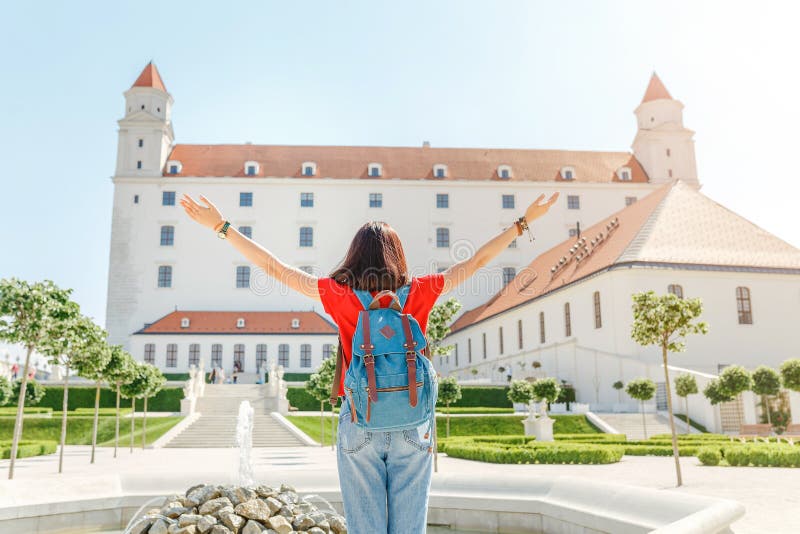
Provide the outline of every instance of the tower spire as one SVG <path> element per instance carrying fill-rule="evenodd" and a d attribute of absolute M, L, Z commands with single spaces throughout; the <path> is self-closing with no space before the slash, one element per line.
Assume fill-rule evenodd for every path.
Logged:
<path fill-rule="evenodd" d="M 155 65 L 151 60 L 145 67 L 132 86 L 133 87 L 148 87 L 158 89 L 162 91 L 167 92 L 162 79 Z"/>
<path fill-rule="evenodd" d="M 649 102 L 655 100 L 664 99 L 671 100 L 673 99 L 661 80 L 654 70 L 641 103 Z"/>

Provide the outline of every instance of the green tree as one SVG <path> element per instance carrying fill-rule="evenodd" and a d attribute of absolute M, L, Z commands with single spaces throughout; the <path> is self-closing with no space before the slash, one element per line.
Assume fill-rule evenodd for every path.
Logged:
<path fill-rule="evenodd" d="M 740 394 L 751 389 L 753 385 L 752 375 L 743 367 L 738 365 L 732 365 L 723 369 L 718 378 L 720 386 L 732 399 L 736 399 Z M 740 425 L 743 423 L 743 416 L 741 410 L 741 403 L 736 402 L 737 412 Z"/>
<path fill-rule="evenodd" d="M 142 395 L 144 399 L 142 433 L 142 448 L 144 451 L 146 444 L 146 432 L 147 410 L 148 398 L 156 395 L 163 387 L 166 382 L 166 378 L 158 368 L 150 364 L 145 364 L 145 382 L 143 387 L 144 391 Z"/>
<path fill-rule="evenodd" d="M 455 377 L 450 376 L 439 380 L 437 404 L 444 404 L 446 408 L 446 437 L 450 437 L 450 413 L 449 409 L 451 404 L 456 402 L 463 397 L 461 387 Z"/>
<path fill-rule="evenodd" d="M 91 331 L 84 350 L 73 355 L 72 363 L 79 376 L 95 382 L 95 400 L 90 463 L 94 463 L 95 459 L 97 432 L 99 420 L 99 412 L 100 394 L 103 378 L 103 373 L 111 358 L 111 350 L 106 341 L 107 333 L 93 322 L 89 327 Z"/>
<path fill-rule="evenodd" d="M 529 406 L 529 416 L 532 416 L 530 402 L 534 399 L 533 392 L 532 383 L 526 380 L 519 379 L 511 382 L 507 396 L 512 403 L 522 403 Z"/>
<path fill-rule="evenodd" d="M 123 384 L 132 380 L 135 374 L 135 361 L 132 355 L 126 351 L 119 345 L 113 345 L 110 347 L 111 353 L 111 357 L 104 371 L 104 375 L 107 382 L 115 387 L 116 393 L 115 431 L 114 457 L 117 458 L 119 439 L 120 417 L 120 389 Z"/>
<path fill-rule="evenodd" d="M 537 380 L 531 384 L 532 395 L 535 400 L 545 402 L 545 415 L 547 415 L 547 409 L 549 408 L 549 404 L 555 402 L 561 393 L 561 387 L 555 378 L 543 378 Z"/>
<path fill-rule="evenodd" d="M 14 397 L 14 388 L 10 380 L 4 376 L 0 376 L 0 406 L 3 406 L 11 402 Z"/>
<path fill-rule="evenodd" d="M 12 440 L 8 478 L 13 479 L 19 442 L 22 432 L 25 397 L 31 356 L 33 352 L 47 343 L 53 327 L 68 314 L 71 290 L 61 289 L 49 280 L 32 284 L 15 278 L 0 280 L 0 340 L 13 344 L 20 344 L 25 347 L 26 353 L 22 375 L 21 393 L 18 398 L 17 409 Z"/>
<path fill-rule="evenodd" d="M 774 369 L 764 365 L 756 367 L 752 374 L 752 391 L 761 397 L 763 406 L 767 417 L 767 423 L 772 424 L 770 404 L 770 397 L 779 394 L 781 387 L 781 375 Z"/>
<path fill-rule="evenodd" d="M 612 385 L 613 388 L 618 391 L 618 403 L 621 403 L 621 391 L 625 388 L 624 384 L 622 380 L 617 380 L 619 381 L 615 381 Z"/>
<path fill-rule="evenodd" d="M 28 379 L 26 383 L 25 400 L 26 405 L 37 405 L 45 395 L 45 387 L 34 379 Z M 13 383 L 13 396 L 19 398 L 21 389 L 23 382 L 23 377 Z"/>
<path fill-rule="evenodd" d="M 793 359 L 788 359 L 782 363 L 780 369 L 782 380 L 784 387 L 790 390 L 800 392 L 800 359 L 795 358 Z"/>
<path fill-rule="evenodd" d="M 450 332 L 449 325 L 453 316 L 461 309 L 462 305 L 456 298 L 452 297 L 444 302 L 433 306 L 429 315 L 427 326 L 427 334 L 428 341 L 431 345 L 431 357 L 436 356 L 443 356 L 449 354 L 453 349 L 453 345 L 442 345 L 442 342 Z"/>
<path fill-rule="evenodd" d="M 331 357 L 324 360 L 315 373 L 313 373 L 305 383 L 305 388 L 308 393 L 320 402 L 321 441 L 320 446 L 324 446 L 325 437 L 324 434 L 324 408 L 326 402 L 330 403 L 330 396 L 334 378 L 336 362 L 336 357 Z"/>
<path fill-rule="evenodd" d="M 135 419 L 135 402 L 137 398 L 142 398 L 146 393 L 148 385 L 147 370 L 146 364 L 142 362 L 135 362 L 131 375 L 130 380 L 120 385 L 120 394 L 127 399 L 131 399 L 131 417 L 130 440 L 130 451 L 132 454 L 134 447 Z"/>
<path fill-rule="evenodd" d="M 630 397 L 640 401 L 641 410 L 644 434 L 645 439 L 647 439 L 646 420 L 644 406 L 644 402 L 653 398 L 656 390 L 656 386 L 654 382 L 647 378 L 638 378 L 629 382 L 625 389 L 626 392 Z"/>
<path fill-rule="evenodd" d="M 677 437 L 674 420 L 668 362 L 668 352 L 683 352 L 685 348 L 684 338 L 691 334 L 707 334 L 708 326 L 705 322 L 697 321 L 702 312 L 702 302 L 700 298 L 687 299 L 681 298 L 671 293 L 659 296 L 652 291 L 633 294 L 633 320 L 631 338 L 642 346 L 656 345 L 661 348 L 668 410 L 671 432 L 673 453 L 678 487 L 682 485 Z"/>
<path fill-rule="evenodd" d="M 715 378 L 708 382 L 703 390 L 703 394 L 709 401 L 713 405 L 731 401 L 735 398 L 722 388 L 719 378 Z"/>
<path fill-rule="evenodd" d="M 42 348 L 42 352 L 47 355 L 51 365 L 64 367 L 61 431 L 59 453 L 59 473 L 63 472 L 63 459 L 67 432 L 68 410 L 69 380 L 73 365 L 73 359 L 86 351 L 91 344 L 97 342 L 95 336 L 98 330 L 94 323 L 88 318 L 80 314 L 80 308 L 77 303 L 71 302 L 67 304 L 65 316 L 56 324 L 48 341 Z"/>
<path fill-rule="evenodd" d="M 698 386 L 694 375 L 688 374 L 681 374 L 675 378 L 676 395 L 684 399 L 685 409 L 685 413 L 687 428 L 687 434 L 690 433 L 690 423 L 688 401 L 688 396 L 694 394 L 698 394 Z"/>

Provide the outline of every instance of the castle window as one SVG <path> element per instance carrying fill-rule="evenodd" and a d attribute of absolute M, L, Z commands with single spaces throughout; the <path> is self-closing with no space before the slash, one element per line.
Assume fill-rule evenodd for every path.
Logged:
<path fill-rule="evenodd" d="M 449 208 L 449 195 L 445 193 L 446 194 L 436 194 L 436 207 L 439 208 Z"/>
<path fill-rule="evenodd" d="M 572 334 L 571 329 L 571 315 L 570 306 L 569 302 L 564 304 L 564 312 L 565 336 L 569 338 Z"/>
<path fill-rule="evenodd" d="M 619 179 L 623 181 L 630 181 L 632 176 L 631 169 L 628 167 L 623 167 L 618 170 L 617 174 Z"/>
<path fill-rule="evenodd" d="M 443 164 L 437 164 L 433 166 L 433 173 L 434 177 L 439 178 L 445 178 L 447 175 L 447 166 Z"/>
<path fill-rule="evenodd" d="M 214 369 L 222 366 L 222 344 L 213 344 L 211 352 L 211 365 Z"/>
<path fill-rule="evenodd" d="M 256 365 L 257 369 L 264 369 L 266 365 L 267 361 L 267 344 L 256 344 Z"/>
<path fill-rule="evenodd" d="M 259 172 L 259 164 L 254 161 L 248 161 L 244 163 L 245 173 L 248 176 L 256 176 Z"/>
<path fill-rule="evenodd" d="M 521 351 L 523 348 L 523 328 L 522 321 L 520 318 L 517 322 L 518 338 L 518 347 Z"/>
<path fill-rule="evenodd" d="M 446 248 L 450 246 L 450 237 L 449 228 L 436 228 L 436 248 Z"/>
<path fill-rule="evenodd" d="M 503 194 L 502 197 L 502 209 L 515 209 L 515 196 L 512 194 Z"/>
<path fill-rule="evenodd" d="M 162 266 L 164 265 L 158 267 L 158 288 L 170 288 L 172 285 L 172 266 Z"/>
<path fill-rule="evenodd" d="M 749 288 L 741 286 L 736 288 L 736 294 L 738 317 L 738 324 L 752 324 L 752 316 L 750 294 Z"/>
<path fill-rule="evenodd" d="M 200 358 L 200 345 L 196 343 L 192 343 L 189 348 L 189 365 L 199 366 Z"/>
<path fill-rule="evenodd" d="M 512 176 L 512 168 L 508 165 L 500 165 L 497 169 L 497 174 L 499 178 L 504 179 L 510 179 Z"/>
<path fill-rule="evenodd" d="M 235 369 L 237 363 L 240 370 L 244 371 L 245 361 L 245 344 L 235 344 L 234 347 L 234 363 Z"/>
<path fill-rule="evenodd" d="M 369 208 L 382 208 L 382 193 L 369 193 Z"/>
<path fill-rule="evenodd" d="M 144 348 L 144 362 L 150 364 L 155 364 L 155 344 L 151 343 L 147 343 Z"/>
<path fill-rule="evenodd" d="M 333 344 L 327 343 L 323 344 L 322 351 L 322 359 L 324 360 L 330 358 L 333 354 Z"/>
<path fill-rule="evenodd" d="M 671 156 L 671 152 L 670 148 L 667 148 L 666 151 L 666 156 L 669 157 Z"/>
<path fill-rule="evenodd" d="M 471 338 L 468 338 L 468 351 L 467 349 L 468 355 L 468 363 L 472 363 L 472 347 Z M 458 364 L 457 358 L 456 357 L 456 367 Z"/>
<path fill-rule="evenodd" d="M 174 246 L 174 226 L 166 225 L 161 227 L 160 234 L 160 246 Z"/>
<path fill-rule="evenodd" d="M 143 161 L 139 160 L 137 162 L 137 169 L 142 169 L 142 162 Z"/>
<path fill-rule="evenodd" d="M 236 327 L 239 328 L 244 328 L 245 326 L 245 319 L 243 318 L 238 318 L 236 322 Z"/>
<path fill-rule="evenodd" d="M 170 160 L 167 164 L 168 173 L 174 175 L 181 173 L 182 169 L 182 165 L 180 161 Z"/>
<path fill-rule="evenodd" d="M 569 166 L 565 167 L 562 167 L 561 172 L 560 170 L 561 177 L 565 180 L 573 180 L 575 176 L 575 169 L 572 167 L 567 167 Z"/>
<path fill-rule="evenodd" d="M 249 288 L 250 284 L 250 275 L 251 271 L 249 266 L 236 266 L 236 288 Z"/>
<path fill-rule="evenodd" d="M 299 247 L 313 247 L 313 227 L 301 227 L 299 230 Z"/>
<path fill-rule="evenodd" d="M 368 175 L 371 177 L 382 177 L 382 165 L 378 163 L 370 163 L 368 166 Z"/>
<path fill-rule="evenodd" d="M 568 195 L 567 199 L 568 203 L 568 209 L 580 209 L 580 197 L 577 195 Z"/>
<path fill-rule="evenodd" d="M 485 331 L 482 335 L 482 349 L 483 359 L 487 359 L 487 350 L 486 339 L 486 335 Z"/>
<path fill-rule="evenodd" d="M 300 207 L 314 207 L 314 196 L 313 192 L 300 192 Z"/>
<path fill-rule="evenodd" d="M 513 267 L 504 267 L 502 271 L 503 285 L 504 286 L 511 282 L 515 278 L 516 274 L 516 269 Z"/>
<path fill-rule="evenodd" d="M 311 344 L 301 344 L 300 351 L 300 366 L 303 368 L 311 368 Z"/>
<path fill-rule="evenodd" d="M 250 239 L 252 239 L 252 227 L 250 226 L 241 226 L 237 229 L 241 234 Z"/>
<path fill-rule="evenodd" d="M 166 367 L 173 368 L 177 367 L 177 344 L 172 343 L 167 345 L 166 362 Z"/>
<path fill-rule="evenodd" d="M 143 110 L 145 109 L 145 105 L 143 104 L 142 104 L 140 109 Z"/>
<path fill-rule="evenodd" d="M 304 162 L 301 167 L 302 167 L 302 172 L 303 176 L 315 176 L 317 172 L 317 168 L 316 163 L 312 162 Z"/>
<path fill-rule="evenodd" d="M 501 325 L 498 329 L 499 350 L 499 354 L 503 354 L 504 352 L 504 346 L 503 329 Z"/>
<path fill-rule="evenodd" d="M 625 199 L 625 205 L 628 206 L 636 202 L 637 201 L 637 197 L 633 196 L 626 196 Z"/>
<path fill-rule="evenodd" d="M 135 195 L 134 196 L 134 204 L 138 204 L 139 202 L 139 195 L 137 194 Z"/>
<path fill-rule="evenodd" d="M 672 169 L 668 169 L 668 175 L 671 179 L 673 177 L 673 173 Z"/>
<path fill-rule="evenodd" d="M 571 237 L 576 237 L 577 235 L 577 228 L 570 228 L 568 231 L 568 236 Z"/>
<path fill-rule="evenodd" d="M 253 192 L 240 192 L 240 198 L 239 203 L 240 207 L 253 207 Z"/>
<path fill-rule="evenodd" d="M 293 318 L 291 322 L 291 327 L 294 329 L 298 329 L 300 326 L 300 322 L 299 318 Z"/>
<path fill-rule="evenodd" d="M 289 367 L 289 344 L 280 344 L 279 347 L 278 365 L 282 366 L 285 368 Z"/>
<path fill-rule="evenodd" d="M 600 295 L 598 291 L 595 291 L 593 295 L 594 309 L 594 316 L 595 328 L 601 328 L 602 326 L 601 306 L 600 301 Z"/>
<path fill-rule="evenodd" d="M 515 237 L 509 244 L 507 248 L 512 248 L 516 249 L 517 247 L 517 240 Z"/>
<path fill-rule="evenodd" d="M 162 191 L 162 206 L 175 206 L 175 191 Z"/>
<path fill-rule="evenodd" d="M 138 139 L 138 147 L 143 147 L 143 139 L 139 138 L 141 139 Z"/>
<path fill-rule="evenodd" d="M 301 265 L 303 266 L 299 266 L 298 269 L 308 274 L 313 274 L 313 266 L 307 265 Z"/>
<path fill-rule="evenodd" d="M 675 295 L 680 298 L 682 299 L 683 297 L 683 290 L 681 285 L 675 284 L 669 284 L 668 287 L 668 292 Z"/>

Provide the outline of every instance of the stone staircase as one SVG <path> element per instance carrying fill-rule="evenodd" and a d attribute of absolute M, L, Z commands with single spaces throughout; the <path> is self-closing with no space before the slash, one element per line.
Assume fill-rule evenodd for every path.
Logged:
<path fill-rule="evenodd" d="M 246 400 L 250 402 L 254 409 L 253 447 L 278 447 L 301 446 L 305 444 L 293 434 L 271 415 L 271 399 L 264 398 L 265 386 L 253 384 L 215 384 L 206 385 L 204 395 L 196 400 L 196 411 L 201 414 L 198 419 L 167 443 L 164 447 L 173 448 L 219 448 L 236 447 L 236 430 L 238 413 L 241 402 Z"/>
<path fill-rule="evenodd" d="M 640 440 L 645 439 L 641 413 L 598 413 L 594 412 L 594 414 L 615 429 L 618 433 L 622 433 L 626 435 L 628 440 Z M 668 418 L 658 413 L 646 413 L 645 418 L 647 433 L 647 438 L 657 434 L 668 434 L 671 432 Z M 680 431 L 680 427 L 676 427 L 676 430 Z"/>

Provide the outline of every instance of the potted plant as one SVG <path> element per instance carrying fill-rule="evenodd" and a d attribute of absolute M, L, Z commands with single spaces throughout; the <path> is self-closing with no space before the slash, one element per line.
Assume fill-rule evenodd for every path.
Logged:
<path fill-rule="evenodd" d="M 534 399 L 541 402 L 541 417 L 537 418 L 533 425 L 533 430 L 537 441 L 554 441 L 553 428 L 554 420 L 548 416 L 547 410 L 550 403 L 554 402 L 559 396 L 562 389 L 555 378 L 542 378 L 533 383 L 532 387 L 532 391 Z"/>

